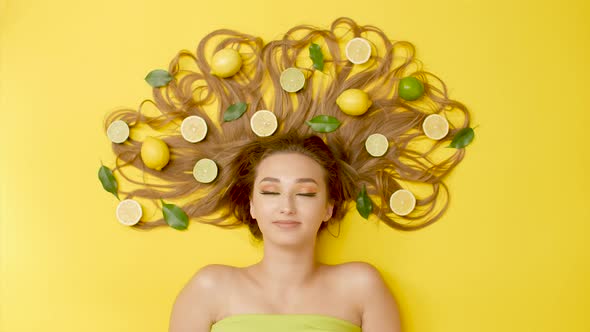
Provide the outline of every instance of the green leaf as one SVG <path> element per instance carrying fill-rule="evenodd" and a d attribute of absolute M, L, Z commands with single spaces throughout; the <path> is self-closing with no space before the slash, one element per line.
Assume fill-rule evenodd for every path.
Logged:
<path fill-rule="evenodd" d="M 244 102 L 239 102 L 229 106 L 224 113 L 224 121 L 227 122 L 235 120 L 241 117 L 245 112 L 247 108 L 248 104 Z"/>
<path fill-rule="evenodd" d="M 474 131 L 473 129 L 468 127 L 469 128 L 464 128 L 459 131 L 454 137 L 449 147 L 456 148 L 458 149 L 463 148 L 471 143 L 474 137 Z"/>
<path fill-rule="evenodd" d="M 363 218 L 368 219 L 368 218 L 371 213 L 373 208 L 371 199 L 369 197 L 366 192 L 366 185 L 363 185 L 363 186 L 356 199 L 356 206 L 357 210 L 359 213 Z"/>
<path fill-rule="evenodd" d="M 105 190 L 111 193 L 118 199 L 119 199 L 117 191 L 118 186 L 117 182 L 110 169 L 106 166 L 102 165 L 99 170 L 98 174 L 99 180 L 100 180 L 102 185 Z"/>
<path fill-rule="evenodd" d="M 326 133 L 335 131 L 340 125 L 340 121 L 336 118 L 332 116 L 326 115 L 318 115 L 311 120 L 306 122 L 314 131 L 318 132 L 322 132 Z"/>
<path fill-rule="evenodd" d="M 188 225 L 188 217 L 186 213 L 179 207 L 173 204 L 168 204 L 161 200 L 162 206 L 163 215 L 166 222 L 169 226 L 175 229 L 179 230 L 183 230 L 187 229 Z"/>
<path fill-rule="evenodd" d="M 167 85 L 172 79 L 172 77 L 168 71 L 160 69 L 158 69 L 151 71 L 145 78 L 146 82 L 150 84 L 153 87 L 161 87 Z"/>
<path fill-rule="evenodd" d="M 310 56 L 313 62 L 313 67 L 320 71 L 323 71 L 324 63 L 324 59 L 323 54 L 322 54 L 320 45 L 313 43 L 312 43 L 309 48 Z"/>

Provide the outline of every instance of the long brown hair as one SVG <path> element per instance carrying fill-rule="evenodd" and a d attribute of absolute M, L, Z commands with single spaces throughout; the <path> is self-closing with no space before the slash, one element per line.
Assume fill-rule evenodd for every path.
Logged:
<path fill-rule="evenodd" d="M 370 25 L 361 26 L 349 18 L 337 18 L 328 30 L 304 24 L 292 28 L 282 38 L 264 44 L 261 38 L 228 29 L 214 30 L 201 40 L 194 54 L 182 49 L 171 61 L 167 71 L 174 77 L 167 86 L 153 89 L 153 100 L 144 100 L 137 109 L 120 109 L 109 114 L 105 119 L 104 128 L 117 119 L 125 120 L 132 128 L 145 124 L 160 132 L 170 125 L 176 125 L 175 131 L 164 135 L 163 139 L 170 148 L 172 159 L 161 171 L 145 168 L 139 156 L 142 142 L 130 138 L 123 144 L 112 144 L 117 159 L 114 171 L 141 188 L 131 191 L 119 191 L 129 197 L 172 200 L 199 195 L 181 207 L 193 220 L 223 227 L 234 227 L 247 224 L 254 235 L 260 237 L 248 216 L 245 195 L 250 193 L 230 190 L 241 158 L 250 155 L 249 151 L 279 151 L 285 142 L 308 142 L 314 134 L 328 146 L 338 166 L 343 200 L 334 221 L 345 214 L 345 202 L 352 202 L 364 184 L 373 200 L 373 213 L 387 225 L 400 230 L 414 230 L 422 228 L 440 219 L 448 205 L 448 190 L 442 179 L 464 158 L 465 149 L 444 149 L 456 132 L 469 125 L 469 112 L 463 104 L 449 98 L 446 86 L 437 76 L 422 69 L 422 64 L 415 57 L 415 47 L 408 41 L 391 41 L 382 30 Z M 389 197 L 393 192 L 412 184 L 427 185 L 432 193 L 417 196 L 416 210 L 403 218 L 393 214 L 388 207 Z M 237 75 L 224 79 L 211 74 L 210 61 L 213 54 L 224 48 L 233 48 L 239 51 L 245 62 Z M 336 99 L 344 90 L 353 88 L 365 90 L 373 102 L 367 113 L 361 116 L 345 115 L 337 106 Z M 259 139 L 250 128 L 250 116 L 260 109 L 272 110 L 280 125 L 272 139 Z M 344 57 L 344 44 L 353 37 L 363 37 L 371 42 L 374 50 L 369 63 L 355 66 Z M 178 130 L 178 122 L 191 115 L 198 115 L 205 119 L 209 129 L 205 140 L 195 143 L 185 142 Z M 444 113 L 449 120 L 450 129 L 446 139 L 430 142 L 420 127 L 426 115 Z M 212 158 L 220 168 L 218 178 L 210 184 L 198 183 L 190 171 L 200 158 Z M 296 93 L 287 93 L 279 84 L 280 73 L 288 67 L 297 67 L 306 74 L 305 88 Z M 424 96 L 415 102 L 399 98 L 397 87 L 400 80 L 408 75 L 418 78 L 424 85 Z M 335 116 L 342 124 L 335 132 L 315 134 L 305 122 L 319 114 Z M 377 132 L 386 135 L 391 147 L 383 157 L 371 157 L 364 148 L 366 137 Z M 311 43 L 319 44 L 325 57 L 325 66 L 322 72 L 312 68 L 308 50 Z M 228 122 L 223 121 L 223 113 L 231 105 L 238 102 L 248 102 L 248 109 L 241 118 Z M 157 179 L 162 183 L 152 183 L 128 177 L 122 170 L 127 166 L 134 167 Z M 164 218 L 153 221 L 137 223 L 134 228 L 147 229 L 166 225 Z M 160 113 L 156 116 L 142 114 L 145 103 L 152 103 Z M 246 169 L 250 173 L 265 154 L 259 152 Z M 216 105 L 215 116 L 211 116 L 206 107 Z"/>

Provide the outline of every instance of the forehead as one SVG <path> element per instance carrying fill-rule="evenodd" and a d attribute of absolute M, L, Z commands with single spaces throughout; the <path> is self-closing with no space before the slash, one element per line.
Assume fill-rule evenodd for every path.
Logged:
<path fill-rule="evenodd" d="M 315 179 L 319 182 L 323 182 L 324 171 L 321 165 L 311 158 L 299 153 L 290 153 L 275 153 L 263 159 L 257 167 L 256 176 L 257 180 L 264 177 L 274 177 L 279 179 L 300 178 L 311 178 Z"/>

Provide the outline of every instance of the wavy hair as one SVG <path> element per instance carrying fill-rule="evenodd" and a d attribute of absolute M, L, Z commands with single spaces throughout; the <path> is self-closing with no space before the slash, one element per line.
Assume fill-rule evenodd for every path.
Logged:
<path fill-rule="evenodd" d="M 129 198 L 136 197 L 171 200 L 188 199 L 181 207 L 192 220 L 229 228 L 247 225 L 254 236 L 260 238 L 260 231 L 248 214 L 248 176 L 252 177 L 257 164 L 268 154 L 291 149 L 308 155 L 318 162 L 331 174 L 331 167 L 336 167 L 335 179 L 330 185 L 331 193 L 340 199 L 333 221 L 337 222 L 346 213 L 345 204 L 352 202 L 364 184 L 373 202 L 373 214 L 389 226 L 404 231 L 421 229 L 441 218 L 449 203 L 448 190 L 442 179 L 464 158 L 465 149 L 443 149 L 459 130 L 469 126 L 469 110 L 461 103 L 449 98 L 446 84 L 435 75 L 422 69 L 422 63 L 415 58 L 415 48 L 411 42 L 390 40 L 379 28 L 369 25 L 360 26 L 350 18 L 343 17 L 335 19 L 329 29 L 305 25 L 294 26 L 280 39 L 266 43 L 259 37 L 227 29 L 214 30 L 200 41 L 195 53 L 182 49 L 171 61 L 167 71 L 174 77 L 165 87 L 153 88 L 153 100 L 145 99 L 137 109 L 118 109 L 105 116 L 104 131 L 114 120 L 125 120 L 133 131 L 144 124 L 159 132 L 172 128 L 160 136 L 170 148 L 172 158 L 160 172 L 147 168 L 139 157 L 142 142 L 131 137 L 124 143 L 111 145 L 117 157 L 114 171 L 141 188 L 130 191 L 119 191 Z M 409 185 L 420 185 L 429 187 L 429 194 L 416 195 L 416 210 L 402 218 L 392 213 L 388 205 L 390 194 Z M 221 78 L 213 75 L 209 64 L 213 54 L 224 48 L 234 48 L 244 58 L 241 70 L 231 78 Z M 374 102 L 363 116 L 351 116 L 341 112 L 335 101 L 343 91 L 352 88 L 364 90 Z M 250 116 L 260 109 L 272 110 L 280 125 L 271 139 L 258 138 L 250 128 Z M 192 114 L 204 118 L 209 129 L 206 138 L 199 143 L 188 143 L 179 133 L 179 122 Z M 354 37 L 363 37 L 372 44 L 373 51 L 369 63 L 355 66 L 344 57 L 344 45 Z M 428 140 L 420 126 L 427 115 L 444 113 L 450 124 L 449 134 L 441 141 Z M 203 158 L 211 158 L 219 167 L 218 179 L 207 185 L 196 181 L 191 173 L 195 162 Z M 279 81 L 281 72 L 290 67 L 298 67 L 306 76 L 305 87 L 296 93 L 288 93 L 281 88 Z M 417 77 L 424 85 L 424 95 L 417 101 L 408 101 L 399 97 L 397 87 L 401 79 L 408 76 Z M 335 116 L 342 124 L 336 131 L 329 133 L 314 133 L 305 122 L 319 114 Z M 371 157 L 364 148 L 365 139 L 373 132 L 387 136 L 390 146 L 384 157 Z M 237 102 L 248 102 L 247 112 L 237 120 L 225 122 L 222 115 L 228 107 Z M 307 50 L 312 42 L 320 45 L 325 58 L 323 71 L 314 69 Z M 326 164 L 326 154 L 319 158 L 306 147 L 319 137 L 335 160 L 331 166 Z M 133 167 L 158 180 L 151 182 L 130 177 L 122 170 L 126 167 Z M 133 227 L 147 229 L 167 225 L 164 218 L 153 221 L 141 221 Z M 144 115 L 143 108 L 149 102 L 157 108 L 157 116 Z M 243 183 L 235 180 L 241 177 L 245 179 Z"/>

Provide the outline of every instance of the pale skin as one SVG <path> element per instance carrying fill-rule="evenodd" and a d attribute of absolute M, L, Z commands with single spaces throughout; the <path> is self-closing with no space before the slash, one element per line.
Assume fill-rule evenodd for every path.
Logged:
<path fill-rule="evenodd" d="M 261 261 L 251 266 L 239 267 L 215 264 L 203 267 L 193 276 L 177 296 L 171 314 L 169 332 L 209 332 L 213 323 L 230 316 L 250 313 L 273 314 L 313 314 L 330 316 L 345 320 L 361 327 L 363 332 L 401 332 L 401 324 L 397 303 L 378 270 L 368 263 L 358 262 L 330 265 L 319 263 L 316 258 L 316 248 L 317 232 L 322 222 L 327 222 L 332 216 L 333 204 L 329 201 L 323 168 L 311 158 L 298 153 L 276 153 L 261 161 L 257 169 L 253 192 L 250 201 L 250 214 L 257 221 L 264 238 L 264 254 Z M 293 226 L 287 227 L 282 221 L 298 222 Z"/>

